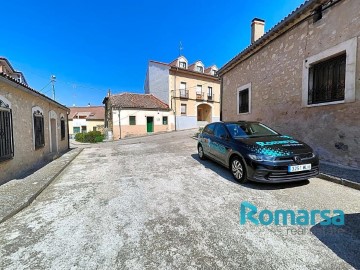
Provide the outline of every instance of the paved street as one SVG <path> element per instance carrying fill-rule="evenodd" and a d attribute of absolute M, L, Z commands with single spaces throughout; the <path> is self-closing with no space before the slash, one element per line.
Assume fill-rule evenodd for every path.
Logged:
<path fill-rule="evenodd" d="M 196 152 L 196 141 L 190 137 L 195 131 L 184 131 L 96 145 L 86 148 L 30 206 L 0 225 L 0 269 L 206 269 L 345 269 L 360 268 L 360 191 L 318 179 L 312 179 L 301 183 L 269 185 L 256 183 L 238 184 L 233 181 L 229 171 L 210 161 L 199 161 Z M 295 226 L 256 226 L 251 224 L 239 225 L 239 204 L 246 200 L 261 209 L 332 209 L 342 209 L 345 213 L 345 225 L 341 227 L 316 225 L 302 228 Z"/>

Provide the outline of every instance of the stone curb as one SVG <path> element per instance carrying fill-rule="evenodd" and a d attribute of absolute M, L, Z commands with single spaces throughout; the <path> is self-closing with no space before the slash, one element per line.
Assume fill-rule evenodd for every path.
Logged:
<path fill-rule="evenodd" d="M 83 148 L 77 148 L 72 151 L 76 151 L 64 165 L 59 168 L 60 169 L 53 172 L 55 173 L 51 175 L 48 179 L 45 176 L 45 183 L 39 187 L 36 192 L 34 192 L 27 198 L 22 202 L 18 205 L 14 205 L 14 209 L 9 212 L 0 218 L 0 224 L 4 222 L 12 217 L 24 209 L 32 203 L 49 185 L 67 168 L 71 163 L 83 150 Z M 38 170 L 37 172 L 39 172 L 51 163 L 49 163 L 44 167 Z M 61 159 L 61 157 L 57 159 L 57 160 Z M 56 160 L 52 161 L 56 163 Z"/>
<path fill-rule="evenodd" d="M 326 180 L 335 183 L 339 184 L 355 189 L 360 190 L 360 183 L 353 182 L 346 179 L 341 178 L 330 175 L 324 174 L 325 173 L 320 173 L 318 177 L 324 180 Z"/>

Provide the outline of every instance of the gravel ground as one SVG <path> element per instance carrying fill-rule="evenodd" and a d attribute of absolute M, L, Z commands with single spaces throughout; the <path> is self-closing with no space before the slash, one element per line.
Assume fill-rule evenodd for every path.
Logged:
<path fill-rule="evenodd" d="M 196 154 L 196 141 L 190 138 L 194 131 L 184 131 L 160 135 L 101 144 L 86 148 L 40 196 L 29 207 L 0 225 L 0 269 L 241 269 L 345 269 L 360 268 L 360 195 L 359 191 L 315 178 L 305 182 L 271 185 L 253 183 L 243 184 L 235 183 L 227 170 L 210 161 L 200 161 Z M 244 225 L 239 225 L 239 204 L 246 200 L 261 209 L 342 209 L 345 213 L 345 225 L 341 227 L 316 225 L 312 226 L 256 226 L 248 223 Z"/>

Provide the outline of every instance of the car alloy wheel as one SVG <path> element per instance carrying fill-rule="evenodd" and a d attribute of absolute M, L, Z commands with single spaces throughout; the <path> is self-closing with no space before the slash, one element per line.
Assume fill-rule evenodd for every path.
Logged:
<path fill-rule="evenodd" d="M 235 180 L 241 183 L 245 183 L 247 181 L 246 176 L 245 167 L 244 169 L 243 163 L 240 159 L 239 157 L 234 157 L 231 162 L 231 171 Z"/>
<path fill-rule="evenodd" d="M 202 145 L 200 143 L 198 146 L 198 154 L 200 159 L 203 160 L 205 159 L 205 157 Z"/>

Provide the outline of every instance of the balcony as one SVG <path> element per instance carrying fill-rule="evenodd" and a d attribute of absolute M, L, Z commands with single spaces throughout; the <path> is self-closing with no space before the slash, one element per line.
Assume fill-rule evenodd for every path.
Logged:
<path fill-rule="evenodd" d="M 196 99 L 199 100 L 204 100 L 204 93 L 201 93 L 197 92 L 196 95 Z"/>
<path fill-rule="evenodd" d="M 207 97 L 207 101 L 210 102 L 214 102 L 214 95 L 209 95 L 208 93 Z"/>
<path fill-rule="evenodd" d="M 187 90 L 182 89 L 178 92 L 180 93 L 179 97 L 184 99 L 188 99 L 189 97 L 189 91 Z"/>

